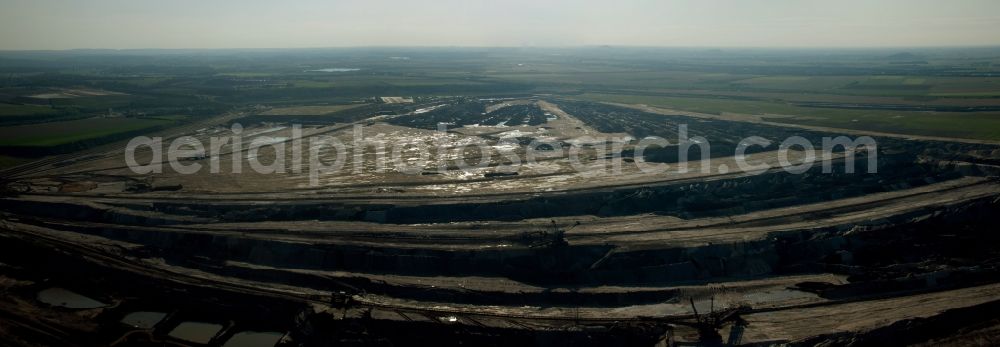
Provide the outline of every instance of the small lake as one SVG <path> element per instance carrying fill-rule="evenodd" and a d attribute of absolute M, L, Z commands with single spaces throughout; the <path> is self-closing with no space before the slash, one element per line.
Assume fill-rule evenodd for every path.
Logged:
<path fill-rule="evenodd" d="M 73 309 L 91 309 L 109 306 L 106 304 L 63 288 L 54 287 L 54 288 L 45 289 L 38 293 L 37 299 L 42 302 L 54 306 L 63 307 Z"/>

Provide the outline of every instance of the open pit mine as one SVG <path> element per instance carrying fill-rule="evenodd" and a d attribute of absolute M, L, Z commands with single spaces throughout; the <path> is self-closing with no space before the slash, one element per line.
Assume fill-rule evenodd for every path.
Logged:
<path fill-rule="evenodd" d="M 327 115 L 296 118 L 247 108 L 147 136 L 161 141 L 131 146 L 125 141 L 48 158 L 2 171 L 0 206 L 0 334 L 55 345 L 114 346 L 309 346 L 496 345 L 615 346 L 897 344 L 954 336 L 992 318 L 1000 307 L 1000 235 L 993 229 L 1000 214 L 1000 147 L 991 143 L 888 135 L 776 124 L 750 119 L 541 97 L 516 98 L 441 97 L 417 102 L 368 104 Z M 876 143 L 823 150 L 824 139 L 868 136 Z M 171 164 L 170 149 L 187 153 Z M 642 165 L 670 167 L 666 170 L 641 170 Z M 799 145 L 781 146 L 793 136 Z"/>

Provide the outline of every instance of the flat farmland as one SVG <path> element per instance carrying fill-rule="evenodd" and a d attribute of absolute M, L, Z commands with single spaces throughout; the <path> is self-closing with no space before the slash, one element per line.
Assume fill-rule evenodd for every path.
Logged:
<path fill-rule="evenodd" d="M 779 100 L 770 101 L 733 99 L 707 96 L 703 97 L 675 97 L 648 95 L 586 93 L 573 97 L 581 100 L 630 104 L 641 104 L 664 108 L 712 114 L 730 113 L 760 116 L 766 120 L 783 123 L 820 126 L 860 130 L 870 130 L 894 133 L 943 136 L 988 140 L 1000 140 L 1000 112 L 950 112 L 852 109 L 829 107 L 806 107 Z"/>
<path fill-rule="evenodd" d="M 271 109 L 263 113 L 263 115 L 275 115 L 302 116 L 325 115 L 336 112 L 363 106 L 363 104 L 350 104 L 348 105 L 326 105 L 304 106 L 280 107 Z"/>
<path fill-rule="evenodd" d="M 11 126 L 44 122 L 61 121 L 84 118 L 89 117 L 75 109 L 66 109 L 54 108 L 47 105 L 17 104 L 0 104 L 0 126 Z"/>
<path fill-rule="evenodd" d="M 60 112 L 47 106 L 35 105 L 0 104 L 0 119 L 9 119 L 26 117 L 47 116 L 58 114 Z"/>
<path fill-rule="evenodd" d="M 52 122 L 40 124 L 10 126 L 0 128 L 0 146 L 37 147 L 45 147 L 62 145 L 82 141 L 97 139 L 108 136 L 173 124 L 175 120 L 162 119 L 115 118 L 93 118 L 76 120 Z"/>

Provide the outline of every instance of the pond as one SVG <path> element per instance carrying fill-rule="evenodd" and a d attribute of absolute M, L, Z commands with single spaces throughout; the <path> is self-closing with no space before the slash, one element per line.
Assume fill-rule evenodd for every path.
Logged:
<path fill-rule="evenodd" d="M 152 328 L 166 317 L 167 313 L 157 312 L 151 312 L 141 311 L 139 312 L 134 312 L 127 315 L 121 320 L 122 323 L 135 328 L 146 329 L 150 329 Z"/>
<path fill-rule="evenodd" d="M 236 334 L 225 343 L 222 347 L 273 347 L 279 342 L 284 335 L 283 333 L 273 332 L 261 332 L 245 331 Z"/>
<path fill-rule="evenodd" d="M 45 289 L 38 293 L 37 299 L 42 302 L 54 306 L 63 307 L 73 309 L 91 309 L 109 306 L 106 304 L 63 288 L 54 287 L 54 288 Z"/>
<path fill-rule="evenodd" d="M 199 322 L 183 322 L 173 329 L 168 335 L 172 337 L 191 342 L 202 344 L 206 344 L 222 330 L 223 326 L 218 324 Z"/>

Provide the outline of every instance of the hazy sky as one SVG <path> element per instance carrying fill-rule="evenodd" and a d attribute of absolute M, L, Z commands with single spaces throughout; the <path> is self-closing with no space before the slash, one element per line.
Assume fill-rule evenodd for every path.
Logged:
<path fill-rule="evenodd" d="M 1000 0 L 663 0 L 655 1 L 621 0 L 597 1 L 502 0 L 490 1 L 460 0 L 375 0 L 353 1 L 290 0 L 280 1 L 248 0 L 0 0 L 0 49 L 137 48 L 262 48 L 360 46 L 537 46 L 612 45 L 675 46 L 772 46 L 845 47 L 972 45 L 1000 45 Z"/>

